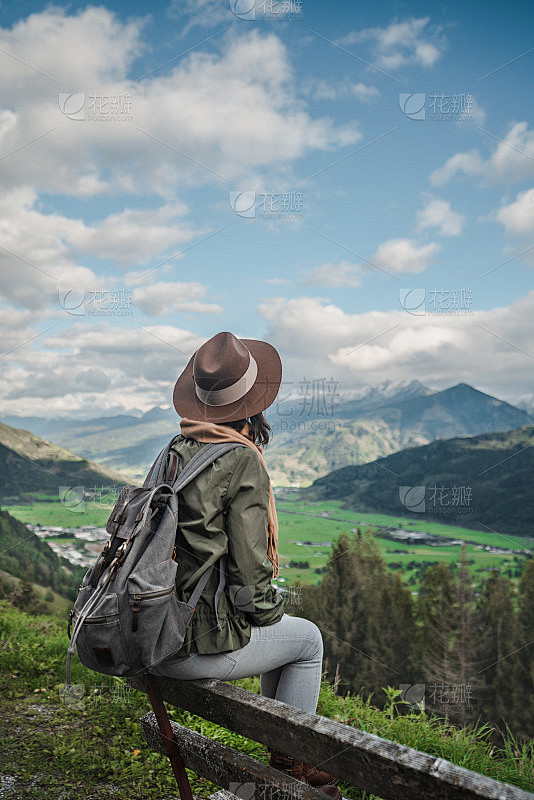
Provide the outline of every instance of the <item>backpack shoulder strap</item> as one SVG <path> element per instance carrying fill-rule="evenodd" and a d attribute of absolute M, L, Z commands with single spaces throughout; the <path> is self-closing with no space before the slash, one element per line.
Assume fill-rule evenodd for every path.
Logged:
<path fill-rule="evenodd" d="M 157 485 L 163 481 L 164 476 L 167 463 L 167 459 L 173 443 L 176 437 L 173 438 L 160 452 L 153 463 L 143 483 L 143 488 L 150 488 Z"/>
<path fill-rule="evenodd" d="M 237 442 L 223 442 L 219 443 L 208 444 L 192 457 L 173 482 L 172 487 L 175 493 L 179 492 L 183 488 L 195 478 L 199 474 L 222 455 L 229 451 L 238 447 L 244 447 L 248 446 Z"/>
<path fill-rule="evenodd" d="M 204 469 L 225 453 L 237 447 L 243 447 L 248 446 L 238 442 L 220 442 L 206 445 L 193 457 L 175 479 L 173 485 L 174 490 L 178 491 Z M 143 488 L 149 488 L 165 481 L 165 474 L 167 467 L 168 458 L 172 445 L 176 438 L 176 435 L 159 453 L 151 467 L 143 483 Z"/>

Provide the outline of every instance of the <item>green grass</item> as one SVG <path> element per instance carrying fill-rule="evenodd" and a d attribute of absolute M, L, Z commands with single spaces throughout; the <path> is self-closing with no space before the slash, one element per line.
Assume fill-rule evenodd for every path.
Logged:
<path fill-rule="evenodd" d="M 64 537 L 47 537 L 46 540 L 48 543 L 63 544 L 71 544 L 77 541 L 76 537 L 72 536 Z"/>
<path fill-rule="evenodd" d="M 278 498 L 277 503 L 279 526 L 280 563 L 282 567 L 291 560 L 308 561 L 310 569 L 282 568 L 279 575 L 291 584 L 297 580 L 303 583 L 318 584 L 323 576 L 315 574 L 315 569 L 323 567 L 327 561 L 330 548 L 293 544 L 294 540 L 314 542 L 335 541 L 341 532 L 348 532 L 359 526 L 363 531 L 372 528 L 376 530 L 402 528 L 412 531 L 424 531 L 453 539 L 462 539 L 485 545 L 511 549 L 534 548 L 534 540 L 490 532 L 481 532 L 449 525 L 377 514 L 365 514 L 343 508 L 340 501 L 308 503 Z M 443 560 L 450 564 L 459 564 L 461 545 L 432 546 L 425 544 L 409 544 L 383 539 L 377 535 L 376 539 L 386 563 L 400 564 L 404 577 L 407 581 L 416 570 L 408 570 L 407 565 L 413 561 L 421 565 L 425 562 Z M 516 562 L 512 554 L 496 554 L 478 550 L 473 543 L 466 546 L 467 557 L 475 563 L 469 565 L 474 581 L 479 584 L 484 573 L 480 570 L 498 569 L 506 574 L 507 569 L 515 570 L 522 563 L 522 557 Z M 418 575 L 412 583 L 414 590 L 419 585 Z M 322 512 L 329 512 L 329 517 L 318 517 Z M 406 550 L 407 554 L 391 552 L 394 550 Z"/>
<path fill-rule="evenodd" d="M 10 505 L 3 501 L 2 505 L 10 514 L 23 523 L 46 526 L 58 526 L 66 528 L 73 528 L 87 526 L 105 527 L 108 517 L 113 509 L 112 505 L 102 505 L 87 501 L 83 512 L 74 511 L 64 506 L 58 499 L 52 500 L 48 496 L 46 500 L 36 501 L 26 504 L 16 504 Z"/>
<path fill-rule="evenodd" d="M 67 640 L 64 621 L 54 616 L 31 617 L 0 600 L 0 725 L 4 746 L 2 774 L 16 777 L 16 785 L 2 795 L 5 800 L 22 796 L 42 800 L 63 800 L 113 797 L 117 800 L 160 800 L 178 795 L 167 759 L 150 751 L 144 741 L 138 719 L 150 709 L 145 695 L 126 688 L 123 681 L 91 672 L 73 658 L 73 684 L 84 685 L 84 695 L 78 708 L 65 705 L 59 696 L 59 687 L 63 685 Z M 502 750 L 495 750 L 489 741 L 489 729 L 456 729 L 446 722 L 428 718 L 424 712 L 400 716 L 395 713 L 394 689 L 389 691 L 390 700 L 385 711 L 380 711 L 359 696 L 337 697 L 329 684 L 322 683 L 318 713 L 380 736 L 449 760 L 467 768 L 530 790 L 534 789 L 532 745 L 518 745 L 511 738 Z M 172 709 L 171 716 L 178 722 L 267 763 L 268 755 L 264 746 L 178 709 Z M 194 794 L 204 798 L 216 789 L 213 785 L 189 772 Z M 234 682 L 254 692 L 259 692 L 259 679 L 253 678 Z M 342 792 L 352 798 L 370 798 L 357 789 L 341 784 Z"/>
<path fill-rule="evenodd" d="M 340 533 L 349 531 L 360 523 L 361 528 L 396 528 L 400 526 L 407 530 L 425 531 L 454 539 L 460 538 L 485 545 L 514 549 L 534 547 L 534 541 L 515 536 L 504 536 L 490 531 L 481 532 L 449 525 L 377 514 L 364 514 L 344 508 L 339 501 L 308 503 L 278 498 L 280 563 L 282 567 L 290 561 L 309 561 L 309 568 L 281 568 L 280 576 L 288 585 L 297 581 L 317 585 L 323 577 L 314 572 L 326 565 L 330 548 L 294 544 L 295 540 L 312 542 L 335 541 Z M 85 513 L 76 513 L 45 494 L 41 499 L 26 505 L 6 506 L 11 514 L 24 523 L 69 527 L 80 527 L 88 525 L 104 528 L 113 506 L 85 502 Z M 421 565 L 426 561 L 443 560 L 451 564 L 458 564 L 460 557 L 460 545 L 437 546 L 413 545 L 376 538 L 386 563 L 400 564 L 406 581 L 413 575 L 412 588 L 417 590 L 420 576 L 406 566 L 413 560 Z M 505 575 L 507 569 L 515 570 L 517 564 L 511 555 L 490 553 L 475 549 L 475 545 L 467 545 L 468 558 L 474 561 L 470 566 L 474 581 L 479 584 L 484 574 L 481 570 L 500 569 Z M 408 554 L 392 553 L 396 550 L 409 550 Z M 329 517 L 317 517 L 322 512 L 329 512 Z M 71 540 L 58 538 L 57 542 L 64 543 Z M 336 516 L 347 521 L 337 521 Z"/>
<path fill-rule="evenodd" d="M 478 543 L 517 549 L 528 547 L 534 547 L 534 540 L 527 538 L 489 531 L 478 531 L 445 523 L 423 520 L 419 521 L 397 515 L 393 516 L 389 515 L 365 513 L 344 508 L 341 501 L 328 501 L 309 503 L 307 502 L 277 499 L 277 510 L 282 511 L 292 511 L 309 514 L 319 514 L 326 511 L 333 517 L 339 517 L 352 523 L 360 521 L 363 525 L 370 526 L 397 528 L 401 526 L 406 530 L 423 531 L 453 538 L 464 538 Z"/>

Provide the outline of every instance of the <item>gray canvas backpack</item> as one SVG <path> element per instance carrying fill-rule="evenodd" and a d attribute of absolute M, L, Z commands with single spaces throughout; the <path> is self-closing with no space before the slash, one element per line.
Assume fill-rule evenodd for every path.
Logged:
<path fill-rule="evenodd" d="M 142 487 L 124 486 L 105 527 L 111 536 L 95 563 L 85 575 L 69 619 L 70 644 L 67 655 L 66 688 L 71 687 L 70 664 L 72 654 L 77 651 L 80 660 L 86 667 L 110 675 L 130 677 L 144 673 L 180 649 L 197 602 L 213 570 L 214 564 L 203 573 L 187 603 L 177 601 L 175 582 L 177 567 L 175 544 L 179 509 L 178 492 L 221 455 L 236 447 L 246 446 L 235 442 L 228 442 L 204 445 L 176 477 L 177 459 L 170 442 L 160 453 L 151 468 Z M 172 474 L 167 483 L 164 479 L 169 471 L 169 460 Z"/>

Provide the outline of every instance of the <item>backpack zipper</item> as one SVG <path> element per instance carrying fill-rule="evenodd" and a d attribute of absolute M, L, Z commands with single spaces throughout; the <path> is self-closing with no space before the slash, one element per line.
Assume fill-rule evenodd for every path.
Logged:
<path fill-rule="evenodd" d="M 94 617 L 87 616 L 84 620 L 84 624 L 91 624 L 95 623 L 106 622 L 112 617 L 118 617 L 118 613 L 114 612 L 113 614 Z M 73 615 L 73 619 L 77 619 L 77 615 Z"/>
<path fill-rule="evenodd" d="M 134 602 L 131 605 L 133 614 L 132 617 L 132 631 L 137 631 L 138 623 L 138 615 L 141 609 L 141 601 L 144 599 L 150 599 L 163 596 L 169 594 L 174 590 L 174 586 L 161 590 L 149 593 L 141 594 L 134 594 L 130 595 Z"/>

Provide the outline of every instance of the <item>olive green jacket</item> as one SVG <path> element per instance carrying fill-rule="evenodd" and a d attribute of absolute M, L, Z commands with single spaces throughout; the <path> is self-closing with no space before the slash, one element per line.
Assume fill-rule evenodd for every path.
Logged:
<path fill-rule="evenodd" d="M 251 625 L 264 626 L 279 622 L 284 612 L 282 597 L 271 584 L 273 568 L 266 556 L 268 516 L 269 478 L 256 452 L 251 447 L 238 447 L 222 455 L 179 493 L 179 518 L 176 541 L 176 559 L 178 563 L 176 586 L 178 600 L 186 602 L 204 571 L 226 554 L 226 586 L 222 587 L 220 569 L 215 567 L 199 600 L 179 655 L 221 653 L 242 648 L 250 639 Z M 178 435 L 171 447 L 178 457 L 180 470 L 206 444 Z"/>

